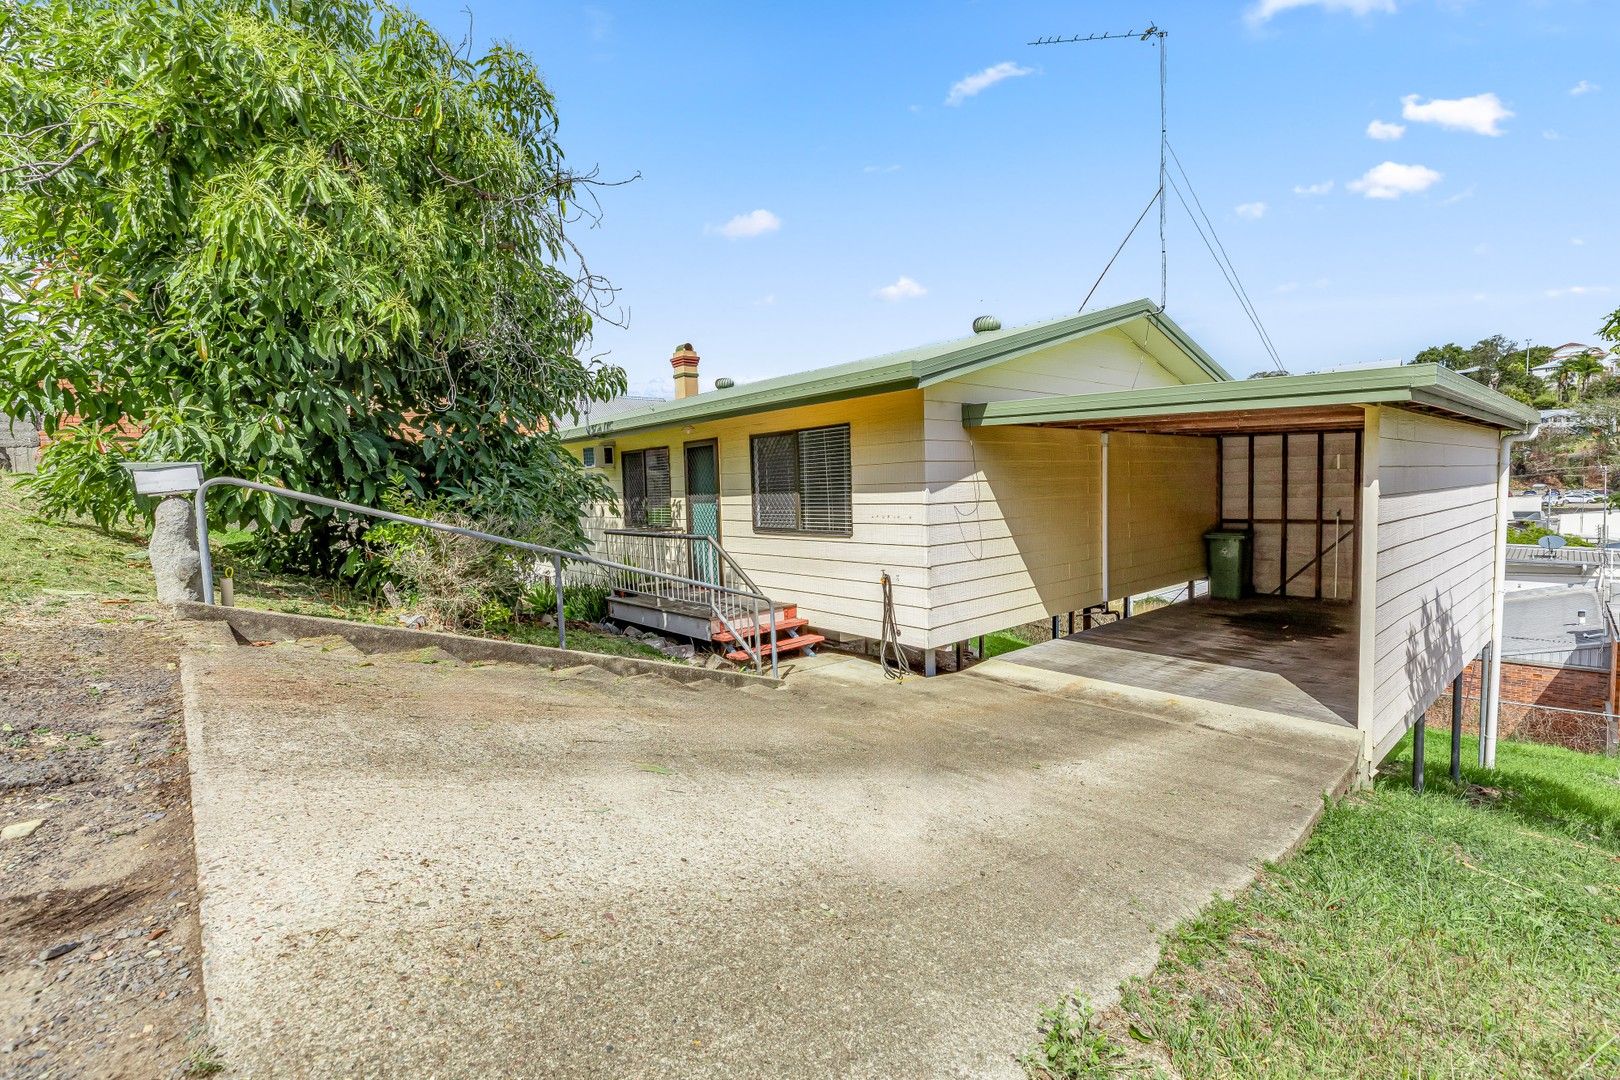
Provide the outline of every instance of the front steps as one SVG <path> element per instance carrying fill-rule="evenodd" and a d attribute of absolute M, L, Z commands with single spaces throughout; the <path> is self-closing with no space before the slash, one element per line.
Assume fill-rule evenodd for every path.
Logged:
<path fill-rule="evenodd" d="M 780 656 L 786 653 L 806 650 L 806 655 L 813 655 L 814 647 L 826 641 L 825 636 L 800 631 L 809 624 L 809 620 L 798 615 L 796 604 L 779 606 L 774 613 L 774 623 L 776 632 L 775 655 Z M 737 631 L 736 636 L 721 623 L 718 630 L 711 629 L 711 640 L 720 645 L 734 644 L 738 647 L 724 653 L 726 659 L 739 663 L 750 662 L 754 657 L 738 640 L 756 641 L 763 658 L 769 659 L 772 654 L 770 635 L 773 620 L 762 620 L 757 623 L 750 619 L 742 623 L 732 622 Z"/>

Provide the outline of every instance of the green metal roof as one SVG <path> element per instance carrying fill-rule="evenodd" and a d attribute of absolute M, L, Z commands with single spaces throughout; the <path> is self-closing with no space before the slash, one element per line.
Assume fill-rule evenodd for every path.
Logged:
<path fill-rule="evenodd" d="M 1102 422 L 1119 419 L 1290 409 L 1335 405 L 1402 404 L 1428 408 L 1500 428 L 1526 429 L 1538 421 L 1538 411 L 1440 365 L 1424 364 L 1207 384 L 1160 387 L 1113 393 L 1031 398 L 963 406 L 963 425 L 970 427 L 1051 423 Z"/>
<path fill-rule="evenodd" d="M 575 440 L 712 420 L 932 385 L 1039 350 L 1142 320 L 1163 335 L 1165 360 L 1189 381 L 1229 381 L 1231 377 L 1152 302 L 1145 299 L 1090 313 L 1078 314 L 1018 328 L 983 333 L 849 363 L 764 380 L 644 407 L 561 431 L 563 440 Z"/>

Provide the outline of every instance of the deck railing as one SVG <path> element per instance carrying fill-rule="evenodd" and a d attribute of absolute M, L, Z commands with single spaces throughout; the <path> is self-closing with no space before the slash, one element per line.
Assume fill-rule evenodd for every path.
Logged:
<path fill-rule="evenodd" d="M 522 541 L 456 525 L 386 511 L 294 490 L 230 477 L 214 477 L 203 481 L 194 494 L 194 511 L 199 540 L 204 601 L 215 602 L 206 510 L 206 494 L 216 486 L 235 486 L 306 504 L 471 538 L 527 552 L 549 563 L 556 597 L 559 648 L 567 649 L 564 611 L 565 583 L 587 584 L 608 589 L 670 598 L 706 606 L 753 662 L 756 672 L 763 673 L 765 651 L 760 639 L 761 613 L 770 623 L 770 666 L 773 677 L 778 674 L 774 610 L 770 601 L 743 576 L 732 578 L 743 586 L 704 580 L 651 566 L 643 566 Z M 754 628 L 749 636 L 738 633 L 737 623 L 744 612 L 752 615 Z M 720 564 L 734 566 L 726 555 Z"/>

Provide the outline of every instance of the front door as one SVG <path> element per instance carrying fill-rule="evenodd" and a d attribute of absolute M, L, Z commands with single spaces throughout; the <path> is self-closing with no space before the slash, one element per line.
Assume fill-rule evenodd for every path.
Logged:
<path fill-rule="evenodd" d="M 686 492 L 688 511 L 688 528 L 691 533 L 712 538 L 718 543 L 720 535 L 719 506 L 719 480 L 716 442 L 710 441 L 686 445 L 685 451 Z M 720 584 L 718 555 L 712 547 L 693 543 L 691 574 L 696 579 L 715 584 Z"/>

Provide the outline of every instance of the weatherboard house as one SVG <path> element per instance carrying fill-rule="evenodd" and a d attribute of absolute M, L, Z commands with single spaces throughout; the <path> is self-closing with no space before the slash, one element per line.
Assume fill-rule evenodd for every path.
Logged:
<path fill-rule="evenodd" d="M 1536 412 L 1440 366 L 1422 365 L 1237 381 L 1149 300 L 1007 330 L 984 318 L 966 338 L 756 382 L 699 391 L 697 354 L 687 345 L 674 355 L 675 399 L 607 405 L 562 434 L 569 448 L 619 494 L 596 523 L 605 542 L 656 544 L 661 537 L 714 550 L 781 607 L 783 650 L 801 641 L 871 644 L 890 630 L 932 670 L 937 651 L 1024 623 L 1061 619 L 1110 602 L 1207 577 L 1205 533 L 1217 528 L 1247 533 L 1246 598 L 1177 603 L 1073 637 L 1070 653 L 1039 647 L 1045 663 L 1176 693 L 1195 683 L 1209 694 L 1259 694 L 1279 710 L 1360 729 L 1363 767 L 1370 770 L 1474 658 L 1500 642 L 1509 444 L 1535 426 Z M 691 547 L 682 566 L 701 578 L 712 555 Z"/>

